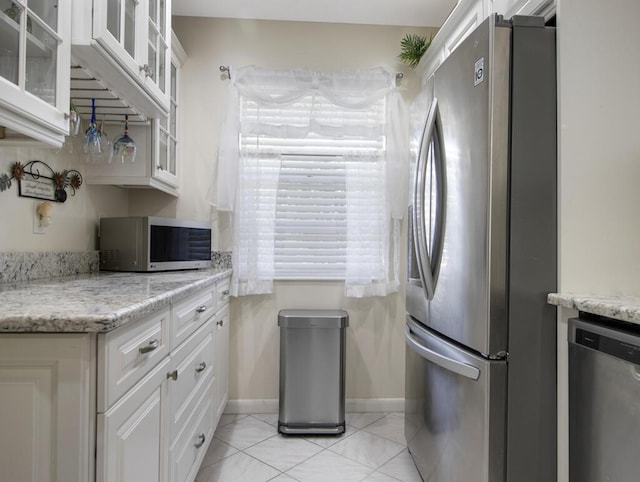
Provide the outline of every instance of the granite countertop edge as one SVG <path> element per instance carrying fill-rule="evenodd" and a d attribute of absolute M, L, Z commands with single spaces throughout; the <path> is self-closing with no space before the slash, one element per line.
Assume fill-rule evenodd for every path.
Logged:
<path fill-rule="evenodd" d="M 547 295 L 547 302 L 550 304 L 610 318 L 637 324 L 640 324 L 640 297 L 636 296 L 608 295 L 600 295 L 565 293 L 552 293 Z"/>
<path fill-rule="evenodd" d="M 5 306 L 0 312 L 0 333 L 105 333 L 128 323 L 139 320 L 146 315 L 163 308 L 199 290 L 231 276 L 232 269 L 210 269 L 190 272 L 144 273 L 99 273 L 61 277 L 33 282 L 13 283 L 0 285 L 0 304 Z M 92 306 L 92 294 L 83 288 L 83 283 L 99 283 L 100 288 L 114 287 L 114 295 L 102 294 L 96 306 Z M 60 295 L 60 305 L 51 301 L 52 288 L 67 295 Z M 118 284 L 126 286 L 120 288 L 127 291 L 127 297 L 115 290 Z M 44 299 L 43 304 L 37 304 L 40 299 Z M 153 287 L 154 281 L 159 287 Z"/>

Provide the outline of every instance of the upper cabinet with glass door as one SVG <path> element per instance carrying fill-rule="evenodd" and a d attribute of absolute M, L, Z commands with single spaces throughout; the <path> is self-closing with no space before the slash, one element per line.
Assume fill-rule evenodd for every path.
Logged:
<path fill-rule="evenodd" d="M 154 171 L 154 177 L 175 188 L 178 188 L 178 116 L 179 106 L 178 93 L 180 70 L 187 57 L 185 52 L 177 38 L 172 33 L 172 52 L 169 77 L 170 81 L 170 111 L 169 116 L 158 119 L 153 123 L 154 136 L 157 140 L 155 157 L 156 161 Z"/>
<path fill-rule="evenodd" d="M 73 0 L 72 61 L 87 70 L 108 89 L 113 91 L 135 111 L 145 119 L 156 118 L 169 113 L 170 106 L 168 69 L 170 60 L 171 0 Z"/>
<path fill-rule="evenodd" d="M 70 43 L 70 0 L 0 0 L 0 126 L 4 127 L 5 136 L 10 139 L 14 134 L 24 135 L 57 146 L 61 146 L 68 131 Z"/>

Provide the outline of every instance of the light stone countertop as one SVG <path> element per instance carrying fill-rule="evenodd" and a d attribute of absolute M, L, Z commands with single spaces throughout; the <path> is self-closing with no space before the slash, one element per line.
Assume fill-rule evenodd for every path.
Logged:
<path fill-rule="evenodd" d="M 560 306 L 628 322 L 640 324 L 640 297 L 634 296 L 603 296 L 578 294 L 552 293 L 546 298 L 549 304 Z"/>
<path fill-rule="evenodd" d="M 28 282 L 0 284 L 0 332 L 107 332 L 165 306 L 198 290 L 213 285 L 216 281 L 231 276 L 231 269 L 209 269 L 155 273 L 117 273 L 103 272 L 38 280 Z"/>

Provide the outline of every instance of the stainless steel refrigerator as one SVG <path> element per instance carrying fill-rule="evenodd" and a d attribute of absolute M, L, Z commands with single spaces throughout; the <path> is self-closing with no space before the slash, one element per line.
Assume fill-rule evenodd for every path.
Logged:
<path fill-rule="evenodd" d="M 487 19 L 452 52 L 427 83 L 428 104 L 419 152 L 414 163 L 412 203 L 409 208 L 408 280 L 407 284 L 405 433 L 411 454 L 424 481 L 432 482 L 548 482 L 556 479 L 556 309 L 546 304 L 546 294 L 556 290 L 556 87 L 555 32 L 538 17 L 515 17 L 508 23 L 495 14 Z"/>

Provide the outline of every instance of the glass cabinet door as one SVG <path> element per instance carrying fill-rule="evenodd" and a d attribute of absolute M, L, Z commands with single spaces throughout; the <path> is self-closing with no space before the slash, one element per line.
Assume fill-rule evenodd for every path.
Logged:
<path fill-rule="evenodd" d="M 24 10 L 17 5 L 10 1 L 4 0 L 0 0 L 0 76 L 18 86 L 19 80 L 19 54 L 21 25 L 23 21 L 24 14 Z"/>
<path fill-rule="evenodd" d="M 137 0 L 107 0 L 107 29 L 109 32 L 132 58 L 136 59 L 136 30 L 135 30 L 137 10 L 136 11 Z"/>
<path fill-rule="evenodd" d="M 167 65 L 170 46 L 170 0 L 93 0 L 93 38 L 131 75 L 162 108 L 165 113 L 169 111 Z"/>
<path fill-rule="evenodd" d="M 59 47 L 62 42 L 62 38 L 58 30 L 59 18 L 58 2 L 50 0 L 0 0 L 0 76 L 53 106 L 57 104 L 57 87 Z"/>
<path fill-rule="evenodd" d="M 168 51 L 169 53 L 168 16 L 170 13 L 167 9 L 167 0 L 148 0 L 148 22 L 147 29 L 148 33 L 147 44 L 147 61 L 143 68 L 147 83 L 150 89 L 155 90 L 157 96 L 166 96 L 168 86 L 167 71 Z"/>
<path fill-rule="evenodd" d="M 177 121 L 178 103 L 177 99 L 178 95 L 178 78 L 179 68 L 173 60 L 170 65 L 170 112 L 168 117 L 159 119 L 154 123 L 156 124 L 155 133 L 157 137 L 157 147 L 155 176 L 167 183 L 177 187 L 178 186 L 177 157 Z"/>
<path fill-rule="evenodd" d="M 94 5 L 93 30 L 95 38 L 101 46 L 105 48 L 123 67 L 127 68 L 132 75 L 138 76 L 146 61 L 141 45 L 146 37 L 143 33 L 145 1 L 139 0 L 95 0 Z"/>

